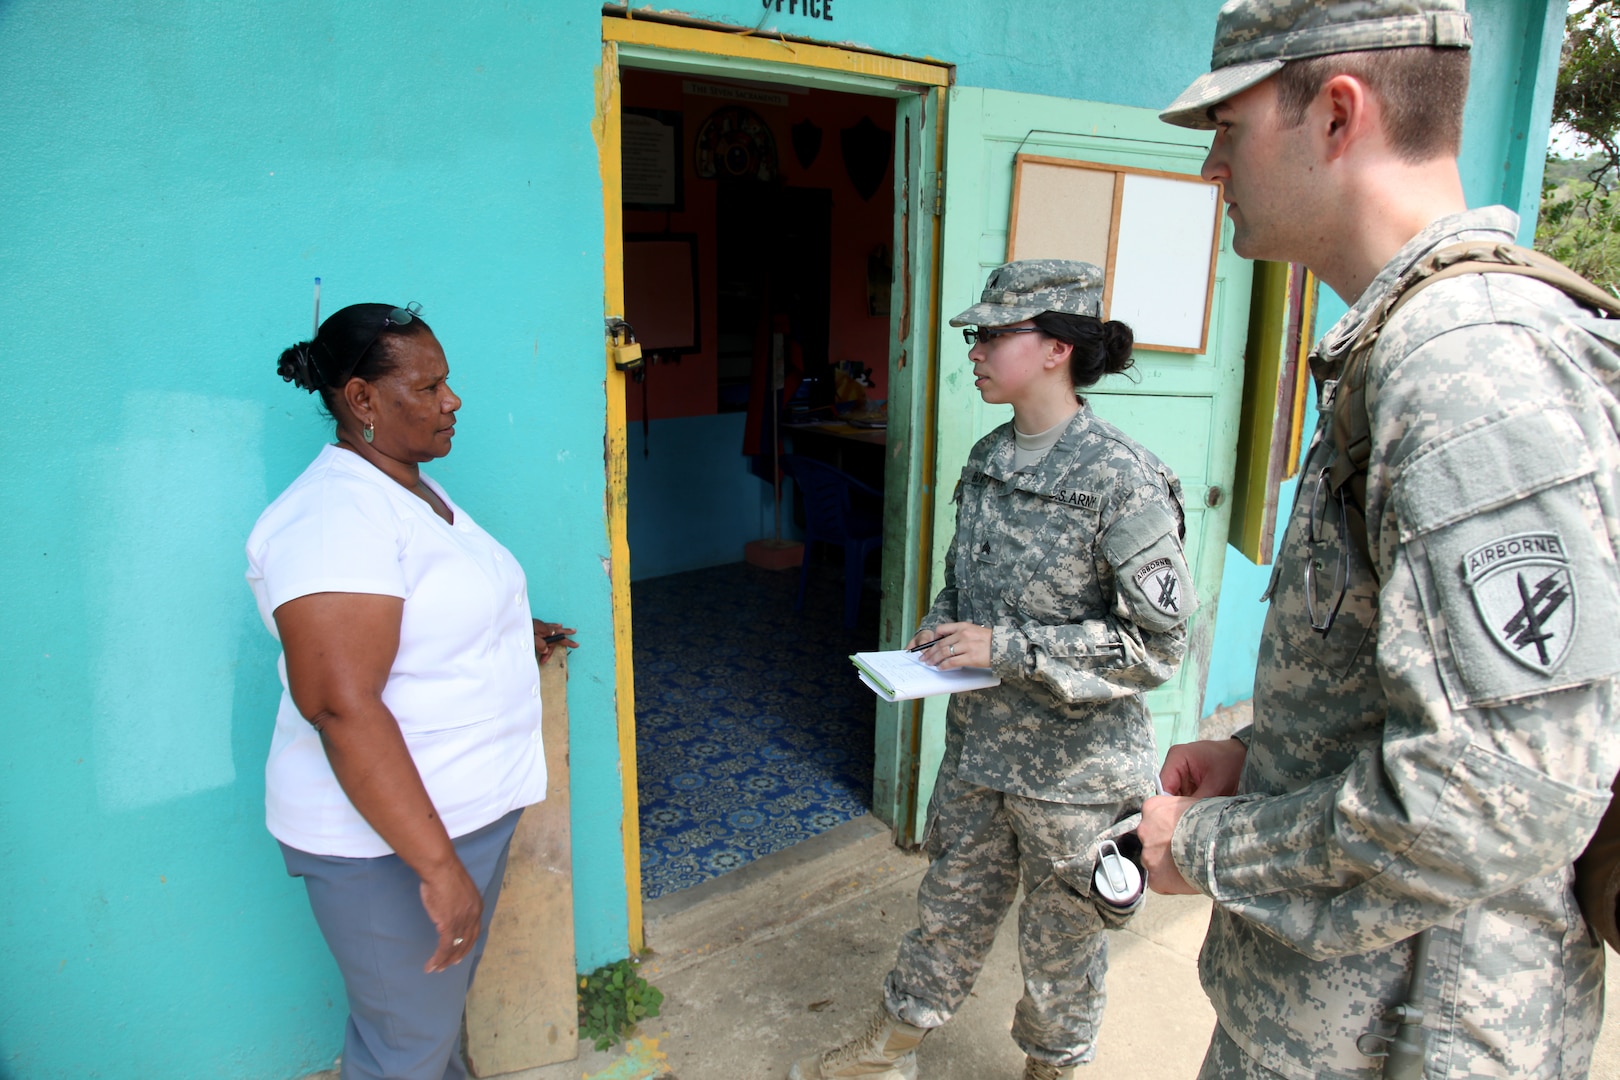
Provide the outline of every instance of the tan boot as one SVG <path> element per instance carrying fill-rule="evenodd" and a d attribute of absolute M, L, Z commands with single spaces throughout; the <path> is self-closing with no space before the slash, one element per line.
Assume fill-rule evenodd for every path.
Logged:
<path fill-rule="evenodd" d="M 916 1080 L 915 1048 L 928 1033 L 928 1029 L 914 1027 L 895 1018 L 881 1004 L 863 1035 L 831 1050 L 805 1058 L 793 1065 L 788 1075 L 790 1080 L 839 1080 L 843 1078 L 861 1078 L 865 1080 Z"/>
<path fill-rule="evenodd" d="M 1073 1080 L 1077 1068 L 1073 1065 L 1061 1067 L 1027 1056 L 1022 1080 Z"/>

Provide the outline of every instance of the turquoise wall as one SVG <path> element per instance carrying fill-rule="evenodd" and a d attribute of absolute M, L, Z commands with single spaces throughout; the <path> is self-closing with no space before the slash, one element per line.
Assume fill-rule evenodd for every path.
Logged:
<path fill-rule="evenodd" d="M 312 278 L 323 276 L 325 311 L 359 300 L 420 301 L 446 349 L 464 408 L 455 452 L 429 471 L 526 566 L 537 613 L 580 628 L 571 674 L 576 880 L 583 895 L 578 959 L 587 967 L 624 954 L 626 935 L 603 496 L 602 215 L 591 123 L 600 46 L 596 5 L 390 2 L 142 3 L 14 0 L 0 5 L 0 147 L 0 340 L 10 421 L 0 433 L 12 512 L 0 524 L 0 556 L 7 568 L 0 654 L 9 716 L 1 791 L 7 868 L 0 896 L 9 929 L 0 945 L 0 1072 L 19 1077 L 289 1077 L 330 1063 L 342 1040 L 343 992 L 306 905 L 263 826 L 262 772 L 276 705 L 275 651 L 250 602 L 242 545 L 256 516 L 330 437 L 309 399 L 275 377 L 277 352 L 310 332 Z"/>
<path fill-rule="evenodd" d="M 431 470 L 527 567 L 537 614 L 579 627 L 570 691 L 578 964 L 587 968 L 623 955 L 628 942 L 603 504 L 602 226 L 594 117 L 599 5 L 583 0 L 430 4 L 415 0 L 103 3 L 9 0 L 0 4 L 0 339 L 10 420 L 0 431 L 11 511 L 0 524 L 5 576 L 0 662 L 10 712 L 0 798 L 7 869 L 0 895 L 10 930 L 0 945 L 0 1074 L 21 1077 L 290 1077 L 328 1064 L 341 1042 L 342 991 L 296 882 L 286 878 L 262 822 L 262 768 L 277 697 L 272 641 L 258 623 L 243 579 L 242 543 L 255 516 L 329 437 L 310 401 L 273 375 L 278 350 L 308 333 L 311 278 L 324 277 L 326 311 L 357 300 L 420 300 L 446 348 L 465 405 L 456 452 Z M 876 49 L 955 62 L 963 84 L 1155 107 L 1203 69 L 1216 0 L 1047 4 L 969 0 L 834 0 L 832 23 L 762 10 L 760 0 L 691 3 L 691 14 Z M 1532 189 L 1545 133 L 1545 83 L 1518 84 L 1526 28 L 1555 21 L 1541 0 L 1483 2 L 1480 70 L 1488 146 L 1470 143 L 1470 192 Z M 1229 630 L 1224 611 L 1219 634 L 1244 641 L 1258 619 Z"/>

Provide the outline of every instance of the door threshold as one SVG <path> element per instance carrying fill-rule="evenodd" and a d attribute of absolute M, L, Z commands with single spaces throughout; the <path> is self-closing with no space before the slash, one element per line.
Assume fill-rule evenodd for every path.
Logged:
<path fill-rule="evenodd" d="M 643 966 L 646 977 L 669 974 L 726 951 L 779 936 L 807 918 L 817 916 L 904 877 L 921 875 L 928 865 L 923 855 L 904 851 L 894 845 L 890 827 L 869 813 L 779 852 L 761 858 L 723 876 L 645 903 L 645 938 L 650 952 Z"/>

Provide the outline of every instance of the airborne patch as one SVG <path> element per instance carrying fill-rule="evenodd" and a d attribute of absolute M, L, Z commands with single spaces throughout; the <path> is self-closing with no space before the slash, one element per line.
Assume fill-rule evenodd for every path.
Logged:
<path fill-rule="evenodd" d="M 1561 536 L 1555 533 L 1524 533 L 1504 537 L 1469 551 L 1463 558 L 1464 579 L 1471 589 L 1476 608 L 1498 646 L 1523 665 L 1543 674 L 1550 674 L 1562 664 L 1572 643 L 1575 624 L 1575 584 Z"/>
<path fill-rule="evenodd" d="M 1133 574 L 1133 582 L 1144 597 L 1154 608 L 1167 615 L 1179 616 L 1182 599 L 1182 586 L 1177 571 L 1169 558 L 1157 558 L 1143 565 Z"/>

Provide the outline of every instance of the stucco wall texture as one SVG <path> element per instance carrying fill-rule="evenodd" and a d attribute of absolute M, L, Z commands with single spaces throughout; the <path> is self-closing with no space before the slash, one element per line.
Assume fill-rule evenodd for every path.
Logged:
<path fill-rule="evenodd" d="M 578 964 L 586 970 L 628 951 L 618 763 L 604 496 L 603 223 L 596 141 L 600 4 L 578 0 L 437 4 L 418 1 L 97 4 L 82 0 L 0 0 L 0 340 L 8 423 L 0 427 L 10 512 L 1 518 L 0 664 L 8 709 L 0 801 L 6 867 L 0 901 L 9 929 L 0 942 L 0 1076 L 285 1078 L 328 1065 L 342 1040 L 343 990 L 303 900 L 263 825 L 263 765 L 277 700 L 276 653 L 243 582 L 243 543 L 254 518 L 331 436 L 312 400 L 275 377 L 276 354 L 310 332 L 312 279 L 322 276 L 324 311 L 357 301 L 423 302 L 465 402 L 455 452 L 428 470 L 525 565 L 537 615 L 579 627 L 570 685 Z M 1156 108 L 1204 68 L 1217 1 L 833 0 L 831 22 L 749 0 L 703 0 L 686 8 L 692 16 L 956 64 L 959 83 Z M 1558 25 L 1543 0 L 1484 0 L 1474 5 L 1480 40 L 1465 165 L 1470 198 L 1534 206 L 1556 40 L 1526 50 L 1526 28 Z M 1220 631 L 1241 644 L 1257 634 L 1260 605 L 1247 614 Z M 1225 596 L 1257 596 L 1261 586 L 1238 583 Z M 1240 647 L 1231 692 L 1243 696 Z"/>

